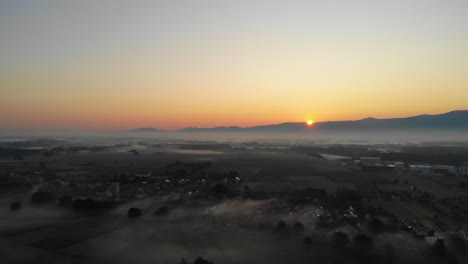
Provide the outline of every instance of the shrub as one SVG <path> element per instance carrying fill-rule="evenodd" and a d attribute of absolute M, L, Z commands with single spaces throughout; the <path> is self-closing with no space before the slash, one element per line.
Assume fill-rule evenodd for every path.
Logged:
<path fill-rule="evenodd" d="M 153 215 L 163 216 L 167 216 L 169 213 L 169 208 L 166 206 L 162 206 L 164 207 L 161 207 L 153 213 L 155 214 Z"/>
<path fill-rule="evenodd" d="M 21 203 L 19 201 L 15 201 L 11 203 L 10 206 L 10 211 L 15 212 L 13 211 L 17 211 L 21 209 Z"/>
<path fill-rule="evenodd" d="M 128 218 L 137 218 L 141 216 L 141 209 L 134 207 L 133 207 L 129 209 L 127 213 Z"/>

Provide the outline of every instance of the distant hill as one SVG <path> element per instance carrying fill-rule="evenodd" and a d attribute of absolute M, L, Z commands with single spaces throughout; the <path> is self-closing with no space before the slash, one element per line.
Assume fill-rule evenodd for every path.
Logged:
<path fill-rule="evenodd" d="M 454 111 L 442 114 L 432 115 L 421 115 L 403 118 L 378 119 L 374 118 L 369 118 L 353 121 L 321 122 L 314 125 L 314 129 L 321 130 L 355 130 L 359 131 L 362 130 L 366 131 L 384 130 L 388 131 L 397 130 L 468 130 L 468 110 L 463 111 Z"/>
<path fill-rule="evenodd" d="M 26 140 L 22 141 L 0 142 L 0 147 L 13 148 L 19 148 L 17 149 L 24 148 L 48 148 L 56 146 L 65 144 L 67 142 L 63 140 L 49 139 L 43 138 L 45 139 L 34 139 Z"/>
<path fill-rule="evenodd" d="M 393 118 L 385 119 L 367 118 L 359 120 L 349 121 L 335 121 L 319 122 L 315 123 L 311 126 L 307 126 L 304 122 L 292 122 L 277 124 L 248 127 L 243 128 L 235 126 L 225 126 L 209 128 L 195 128 L 193 127 L 177 130 L 181 132 L 274 132 L 278 133 L 297 132 L 315 131 L 332 132 L 350 132 L 354 131 L 358 132 L 373 131 L 394 131 L 417 130 L 434 130 L 457 131 L 468 131 L 468 110 L 462 110 L 434 115 L 421 115 L 403 118 Z"/>
<path fill-rule="evenodd" d="M 157 128 L 145 127 L 146 128 L 141 128 L 133 129 L 126 132 L 135 133 L 147 133 L 160 132 L 164 132 L 164 130 L 158 129 Z"/>
<path fill-rule="evenodd" d="M 312 131 L 323 132 L 355 132 L 392 131 L 404 131 L 411 130 L 416 131 L 420 130 L 443 131 L 468 131 L 468 110 L 459 110 L 446 113 L 433 115 L 423 115 L 401 118 L 378 119 L 370 117 L 365 119 L 345 121 L 336 121 L 316 122 L 311 126 L 307 126 L 305 122 L 289 122 L 277 124 L 265 125 L 248 127 L 228 126 L 221 126 L 208 128 L 188 127 L 176 131 L 181 132 L 238 132 L 287 133 L 292 132 L 292 133 Z M 131 133 L 146 133 L 167 132 L 167 131 L 155 128 L 148 127 L 144 128 L 139 128 L 127 131 Z"/>
<path fill-rule="evenodd" d="M 184 128 L 177 131 L 184 132 L 241 132 L 245 130 L 247 128 L 244 128 L 236 126 L 219 126 L 218 127 L 206 128 L 202 128 L 192 127 Z"/>

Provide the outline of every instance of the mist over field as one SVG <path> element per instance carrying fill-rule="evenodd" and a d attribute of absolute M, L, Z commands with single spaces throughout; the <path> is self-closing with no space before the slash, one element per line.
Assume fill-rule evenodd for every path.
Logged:
<path fill-rule="evenodd" d="M 1 142 L 0 176 L 0 243 L 5 250 L 0 255 L 7 263 L 129 263 L 204 263 L 289 263 L 315 262 L 329 263 L 463 263 L 468 251 L 468 241 L 465 235 L 467 215 L 463 208 L 466 197 L 465 178 L 436 170 L 462 167 L 468 156 L 467 146 L 455 141 L 438 142 L 421 140 L 409 144 L 399 143 L 386 139 L 386 143 L 352 140 L 290 140 L 279 135 L 255 141 L 247 136 L 244 141 L 228 141 L 228 135 L 219 132 L 220 142 L 214 135 L 206 133 L 183 139 L 148 136 L 34 138 L 29 140 L 7 139 Z M 415 172 L 411 164 L 434 164 L 432 171 Z M 409 165 L 399 167 L 399 161 Z M 117 181 L 119 189 L 113 187 Z"/>
<path fill-rule="evenodd" d="M 468 132 L 440 131 L 396 131 L 391 132 L 346 132 L 342 133 L 338 132 L 298 133 L 267 133 L 245 132 L 240 133 L 224 132 L 169 132 L 147 133 L 115 132 L 84 132 L 79 134 L 72 132 L 37 132 L 33 133 L 27 132 L 8 133 L 0 139 L 0 142 L 14 141 L 18 141 L 37 138 L 61 138 L 69 140 L 72 138 L 77 142 L 88 144 L 96 143 L 97 145 L 109 142 L 116 142 L 122 139 L 145 139 L 157 141 L 203 141 L 226 142 L 280 142 L 293 144 L 296 143 L 314 143 L 318 144 L 322 143 L 327 144 L 331 143 L 356 144 L 362 143 L 377 144 L 389 144 L 428 143 L 442 143 L 452 144 L 456 142 L 464 144 L 468 142 Z"/>
<path fill-rule="evenodd" d="M 264 216 L 257 210 L 265 210 L 266 204 L 272 201 L 227 201 L 219 203 L 194 207 L 192 205 L 175 209 L 165 218 L 159 219 L 147 214 L 137 220 L 124 218 L 125 208 L 118 208 L 106 215 L 94 216 L 82 216 L 48 207 L 38 208 L 25 208 L 17 215 L 10 215 L 6 212 L 2 212 L 2 258 L 7 264 L 20 261 L 34 263 L 38 261 L 50 263 L 60 263 L 64 261 L 72 263 L 126 263 L 130 262 L 143 263 L 179 263 L 182 258 L 191 259 L 203 256 L 216 263 L 279 263 L 311 261 L 332 261 L 336 262 L 347 261 L 341 250 L 330 246 L 328 234 L 307 227 L 303 230 L 297 230 L 293 228 L 294 223 L 300 222 L 310 227 L 315 221 L 306 216 L 286 213 Z M 414 256 L 415 252 L 424 251 L 424 246 L 409 235 L 389 235 L 376 236 L 371 252 L 367 251 L 365 255 L 376 263 L 387 263 L 387 258 L 395 258 L 391 263 L 427 261 L 425 258 Z M 159 202 L 143 200 L 126 206 L 139 206 L 145 213 L 149 213 L 151 206 Z M 283 220 L 291 226 L 288 230 L 276 230 L 276 221 Z M 303 237 L 312 233 L 313 240 L 311 245 L 303 245 Z M 313 212 L 314 207 L 304 208 L 302 212 Z M 7 232 L 16 229 L 22 230 L 15 233 Z M 21 245 L 27 241 L 30 246 Z"/>
<path fill-rule="evenodd" d="M 0 264 L 128 264 L 343 264 L 468 264 L 468 0 L 247 0 L 162 0 L 62 1 L 0 0 Z"/>

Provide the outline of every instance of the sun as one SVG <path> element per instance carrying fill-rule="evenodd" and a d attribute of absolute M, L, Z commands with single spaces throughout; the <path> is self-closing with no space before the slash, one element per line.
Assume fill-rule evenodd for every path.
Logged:
<path fill-rule="evenodd" d="M 309 121 L 308 119 L 306 123 L 308 123 L 306 124 L 310 126 L 311 125 L 315 122 L 314 121 L 309 119 Z"/>

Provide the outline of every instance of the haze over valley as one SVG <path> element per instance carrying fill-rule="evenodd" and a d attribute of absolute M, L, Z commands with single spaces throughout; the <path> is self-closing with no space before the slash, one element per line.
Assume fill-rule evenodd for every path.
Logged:
<path fill-rule="evenodd" d="M 464 0 L 248 0 L 161 0 L 63 1 L 1 0 L 0 11 L 0 263 L 137 264 L 297 264 L 305 263 L 336 264 L 468 264 L 468 1 Z"/>

